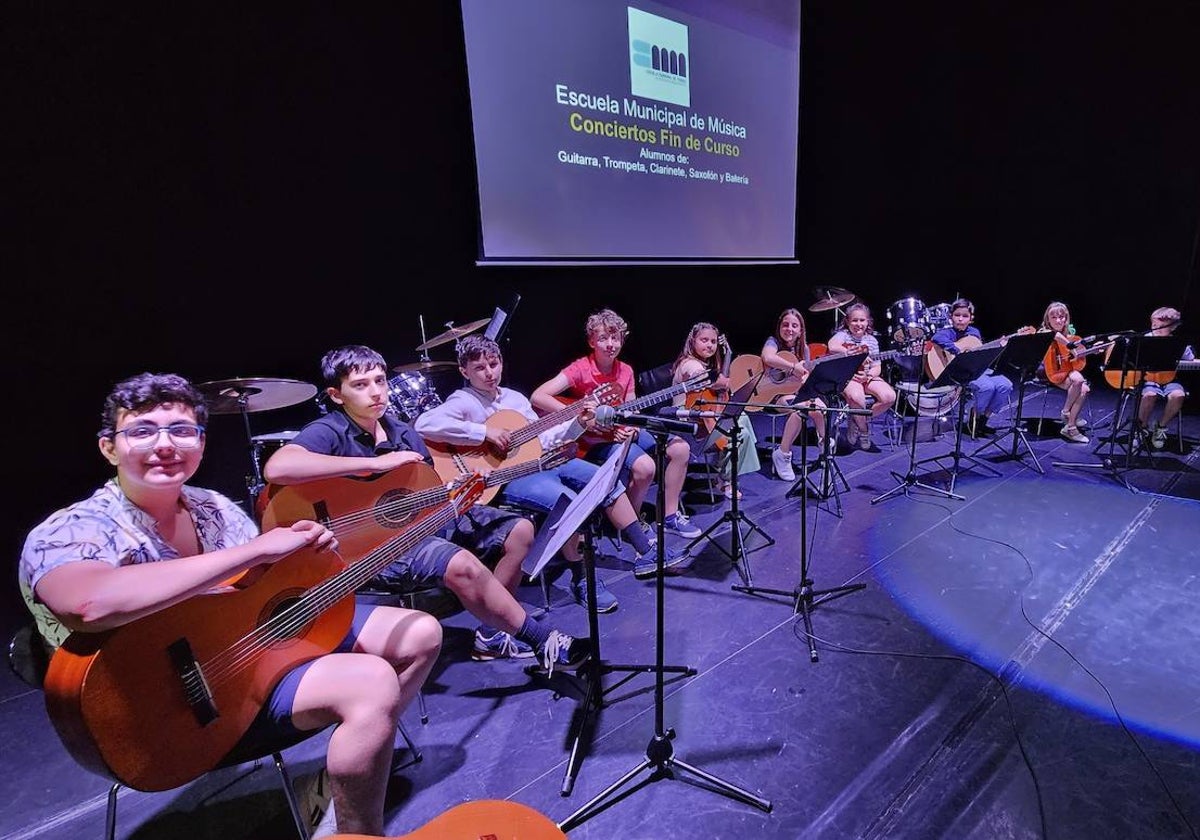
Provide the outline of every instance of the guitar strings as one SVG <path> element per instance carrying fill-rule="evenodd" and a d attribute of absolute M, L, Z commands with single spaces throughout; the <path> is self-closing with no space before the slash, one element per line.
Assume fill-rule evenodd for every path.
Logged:
<path fill-rule="evenodd" d="M 296 603 L 272 617 L 214 657 L 201 669 L 210 684 L 220 684 L 246 667 L 275 641 L 287 638 L 310 622 L 318 615 L 368 581 L 396 555 L 402 553 L 452 520 L 473 503 L 483 483 L 478 479 L 462 493 L 462 501 L 451 500 L 420 519 L 402 533 L 306 592 Z M 196 688 L 201 676 L 199 671 L 185 681 L 190 691 Z"/>

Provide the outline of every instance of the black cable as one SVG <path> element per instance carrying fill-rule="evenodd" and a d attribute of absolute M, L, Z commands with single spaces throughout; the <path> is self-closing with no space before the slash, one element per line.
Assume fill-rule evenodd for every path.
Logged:
<path fill-rule="evenodd" d="M 1085 672 L 1104 693 L 1120 726 L 1152 772 L 1192 837 L 1198 837 L 1196 828 L 1192 825 L 1159 769 L 1127 725 L 1111 693 L 1103 681 L 1065 646 L 1035 623 L 1025 611 L 1024 592 L 1033 581 L 1035 574 L 1031 561 L 1019 548 L 1002 540 L 964 530 L 955 523 L 955 512 L 938 502 L 919 499 L 917 501 L 941 508 L 947 512 L 947 522 L 954 531 L 964 536 L 989 542 L 1010 549 L 1024 561 L 1028 572 L 1028 579 L 1019 592 L 1019 609 L 1023 619 L 1038 634 L 1053 644 Z"/>

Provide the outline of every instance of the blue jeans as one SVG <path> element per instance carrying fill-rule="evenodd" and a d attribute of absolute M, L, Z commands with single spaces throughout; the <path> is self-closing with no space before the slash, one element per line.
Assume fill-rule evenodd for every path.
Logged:
<path fill-rule="evenodd" d="M 599 470 L 598 466 L 576 457 L 563 465 L 552 470 L 540 472 L 511 481 L 504 486 L 502 497 L 505 503 L 519 507 L 545 513 L 551 512 L 562 495 L 574 499 Z M 624 491 L 624 486 L 620 481 L 604 501 L 604 507 L 613 503 Z"/>
<path fill-rule="evenodd" d="M 1005 376 L 987 372 L 971 382 L 967 387 L 972 392 L 975 402 L 975 409 L 977 413 L 986 415 L 1002 408 L 1009 402 L 1013 388 L 1012 382 Z"/>

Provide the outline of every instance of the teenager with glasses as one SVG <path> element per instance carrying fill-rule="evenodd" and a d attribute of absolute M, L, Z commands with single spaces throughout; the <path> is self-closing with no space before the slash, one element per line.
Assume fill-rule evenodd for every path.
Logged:
<path fill-rule="evenodd" d="M 180 375 L 144 373 L 117 384 L 106 399 L 98 445 L 101 455 L 114 467 L 116 475 L 86 499 L 59 510 L 30 532 L 20 558 L 19 579 L 22 594 L 48 644 L 56 648 L 71 634 L 93 634 L 117 628 L 211 590 L 238 574 L 269 566 L 301 549 L 336 550 L 334 534 L 317 522 L 305 521 L 261 533 L 241 508 L 220 493 L 187 485 L 203 460 L 207 411 L 203 395 Z M 441 627 L 433 617 L 410 609 L 357 605 L 349 632 L 334 651 L 293 668 L 273 687 L 235 752 L 250 744 L 275 743 L 301 733 L 337 726 L 326 750 L 338 831 L 345 833 L 382 835 L 384 802 L 397 722 L 402 711 L 417 694 L 441 650 Z"/>

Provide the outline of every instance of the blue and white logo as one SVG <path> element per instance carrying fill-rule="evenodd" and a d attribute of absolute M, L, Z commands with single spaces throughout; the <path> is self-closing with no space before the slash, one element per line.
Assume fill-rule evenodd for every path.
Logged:
<path fill-rule="evenodd" d="M 628 21 L 630 49 L 631 94 L 690 108 L 690 63 L 688 51 L 688 26 L 628 6 Z"/>

